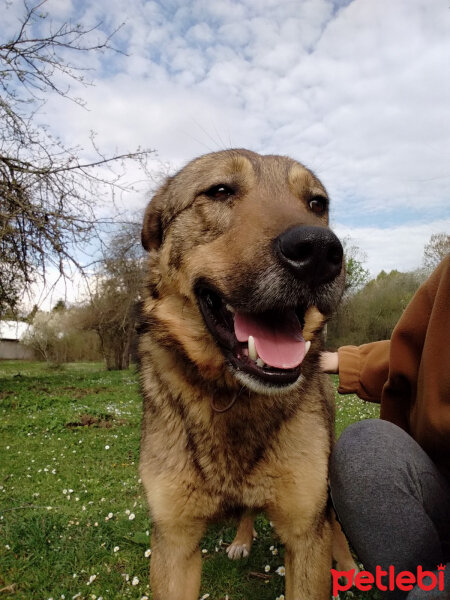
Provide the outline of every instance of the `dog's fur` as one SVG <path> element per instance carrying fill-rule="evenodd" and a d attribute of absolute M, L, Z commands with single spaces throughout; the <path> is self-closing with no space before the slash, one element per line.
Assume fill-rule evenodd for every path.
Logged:
<path fill-rule="evenodd" d="M 305 283 L 282 265 L 274 250 L 274 240 L 284 231 L 295 226 L 317 226 L 328 229 L 328 210 L 314 211 L 311 198 L 327 199 L 326 192 L 319 180 L 301 164 L 281 156 L 262 156 L 246 150 L 228 150 L 199 157 L 165 182 L 153 198 L 146 211 L 142 235 L 144 247 L 150 251 L 140 330 L 141 383 L 144 399 L 140 469 L 153 521 L 151 572 L 151 585 L 154 600 L 197 600 L 200 586 L 201 558 L 198 545 L 208 523 L 228 515 L 243 515 L 235 540 L 229 549 L 230 558 L 248 554 L 253 537 L 253 512 L 265 510 L 285 546 L 287 600 L 329 598 L 332 545 L 344 568 L 352 564 L 347 545 L 334 519 L 327 492 L 328 463 L 333 440 L 334 419 L 333 394 L 328 378 L 319 372 L 318 363 L 323 325 L 341 297 L 344 281 L 344 267 L 333 280 L 315 285 Z M 248 314 L 300 304 L 305 308 L 303 335 L 312 344 L 295 382 L 280 386 L 262 382 L 232 364 L 205 322 L 198 295 L 198 284 L 207 282 L 232 306 Z"/>

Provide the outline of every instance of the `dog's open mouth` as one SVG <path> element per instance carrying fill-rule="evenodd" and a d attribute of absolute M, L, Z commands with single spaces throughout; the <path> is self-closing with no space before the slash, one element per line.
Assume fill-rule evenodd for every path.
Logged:
<path fill-rule="evenodd" d="M 302 325 L 305 311 L 300 308 L 290 308 L 282 310 L 272 310 L 261 313 L 244 313 L 235 309 L 215 290 L 209 286 L 199 285 L 196 289 L 199 306 L 206 325 L 233 367 L 266 383 L 282 386 L 294 383 L 300 375 L 302 362 L 309 349 L 310 342 L 305 342 L 302 335 Z"/>

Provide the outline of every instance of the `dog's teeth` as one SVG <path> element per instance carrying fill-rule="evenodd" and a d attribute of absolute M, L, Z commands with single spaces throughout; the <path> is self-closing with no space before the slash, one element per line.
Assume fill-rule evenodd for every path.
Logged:
<path fill-rule="evenodd" d="M 257 366 L 261 368 L 265 366 L 265 364 L 263 360 L 259 357 L 258 358 L 256 361 Z"/>
<path fill-rule="evenodd" d="M 308 352 L 311 346 L 311 341 L 307 341 L 305 344 L 305 357 Z"/>
<path fill-rule="evenodd" d="M 231 306 L 232 305 L 226 304 L 226 308 L 229 312 L 234 313 L 235 313 L 235 309 Z"/>
<path fill-rule="evenodd" d="M 258 359 L 258 355 L 257 352 L 254 338 L 250 335 L 248 339 L 248 344 L 249 356 L 251 359 L 256 361 Z"/>

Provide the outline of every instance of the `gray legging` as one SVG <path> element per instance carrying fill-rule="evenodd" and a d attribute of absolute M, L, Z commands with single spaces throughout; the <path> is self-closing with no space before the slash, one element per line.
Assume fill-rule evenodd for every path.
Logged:
<path fill-rule="evenodd" d="M 385 570 L 392 564 L 397 572 L 404 570 L 416 573 L 418 564 L 425 570 L 435 571 L 438 564 L 447 563 L 445 571 L 445 592 L 425 592 L 417 586 L 409 593 L 400 591 L 386 592 L 386 596 L 392 599 L 450 598 L 450 482 L 438 469 L 421 447 L 403 430 L 390 422 L 376 419 L 362 421 L 349 426 L 343 433 L 338 441 L 332 456 L 330 473 L 331 493 L 337 515 L 350 542 L 367 571 L 374 573 L 377 565 Z"/>

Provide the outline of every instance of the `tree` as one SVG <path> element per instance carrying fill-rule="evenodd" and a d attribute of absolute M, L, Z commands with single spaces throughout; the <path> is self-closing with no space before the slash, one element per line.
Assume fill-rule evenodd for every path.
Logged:
<path fill-rule="evenodd" d="M 132 341 L 135 334 L 136 308 L 139 297 L 143 279 L 144 267 L 144 254 L 140 244 L 140 222 L 129 225 L 111 239 L 109 246 L 96 279 L 90 299 L 80 311 L 80 326 L 87 330 L 92 330 L 96 332 L 100 340 L 101 350 L 105 359 L 108 370 L 129 368 Z"/>
<path fill-rule="evenodd" d="M 34 304 L 30 312 L 26 315 L 25 320 L 27 323 L 31 324 L 33 321 L 35 316 L 39 310 L 39 308 L 37 304 Z"/>
<path fill-rule="evenodd" d="M 424 250 L 423 264 L 426 271 L 429 272 L 433 271 L 437 266 L 450 252 L 450 235 L 444 233 L 432 234 L 428 243 L 425 245 Z"/>
<path fill-rule="evenodd" d="M 77 307 L 72 309 L 47 312 L 37 311 L 34 316 L 33 321 L 24 338 L 23 343 L 34 350 L 35 354 L 41 359 L 55 365 L 60 365 L 67 362 L 101 360 L 101 355 L 97 338 L 94 333 L 82 331 L 77 327 L 78 320 Z"/>
<path fill-rule="evenodd" d="M 150 151 L 138 149 L 136 152 L 106 156 L 96 147 L 95 134 L 91 135 L 92 149 L 67 147 L 46 128 L 37 124 L 37 115 L 52 93 L 82 105 L 82 101 L 71 94 L 70 82 L 89 85 L 84 68 L 75 63 L 77 56 L 95 53 L 118 52 L 112 45 L 114 31 L 109 34 L 101 34 L 102 23 L 89 27 L 65 23 L 55 26 L 43 10 L 46 0 L 31 4 L 24 3 L 23 15 L 18 29 L 11 38 L 0 42 L 0 186 L 0 313 L 5 306 L 15 307 L 23 290 L 39 276 L 45 278 L 48 267 L 53 265 L 63 277 L 69 265 L 84 269 L 77 259 L 77 249 L 98 237 L 113 219 L 97 219 L 93 198 L 108 197 L 130 188 L 124 182 L 124 161 L 135 160 L 144 170 Z M 89 159 L 82 159 L 89 151 Z M 3 10 L 9 9 L 6 1 Z"/>
<path fill-rule="evenodd" d="M 63 299 L 59 299 L 56 303 L 52 310 L 54 312 L 63 312 L 67 309 L 66 304 L 66 303 Z"/>
<path fill-rule="evenodd" d="M 346 269 L 346 281 L 344 293 L 347 296 L 351 295 L 363 287 L 367 282 L 369 278 L 369 271 L 362 265 L 367 258 L 357 245 L 351 243 L 351 239 L 347 237 L 342 240 L 342 244 L 344 249 L 344 254 Z"/>
<path fill-rule="evenodd" d="M 400 318 L 403 311 L 421 283 L 420 273 L 412 272 L 404 273 L 394 270 L 389 273 L 381 272 L 376 278 L 371 280 L 359 291 L 345 300 L 336 315 L 329 324 L 327 342 L 330 348 L 336 348 L 342 345 L 355 344 L 357 345 L 378 340 L 389 339 L 395 326 Z"/>
<path fill-rule="evenodd" d="M 34 350 L 37 356 L 43 360 L 50 362 L 55 353 L 54 349 L 58 339 L 59 328 L 56 322 L 55 316 L 49 313 L 37 312 L 34 317 L 32 328 L 29 329 L 24 337 L 23 343 Z"/>

